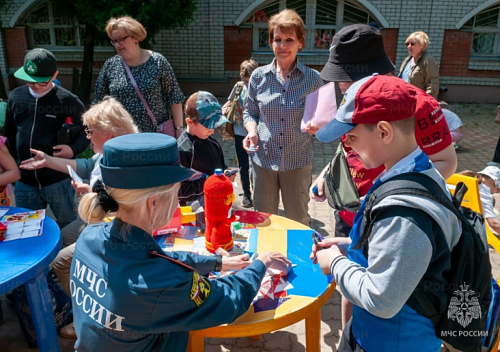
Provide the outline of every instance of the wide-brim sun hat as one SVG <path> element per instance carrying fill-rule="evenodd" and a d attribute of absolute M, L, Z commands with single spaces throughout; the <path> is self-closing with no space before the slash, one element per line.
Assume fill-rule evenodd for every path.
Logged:
<path fill-rule="evenodd" d="M 41 48 L 30 50 L 25 56 L 24 65 L 14 73 L 15 77 L 28 82 L 46 82 L 51 79 L 57 70 L 57 64 L 55 56 L 48 50 Z"/>
<path fill-rule="evenodd" d="M 336 33 L 332 40 L 330 51 L 329 58 L 322 70 L 320 75 L 323 80 L 331 82 L 349 82 L 356 81 L 376 73 L 382 75 L 394 71 L 395 67 L 385 52 L 383 43 L 383 39 L 379 30 L 371 26 L 362 24 L 353 24 L 343 28 Z"/>
<path fill-rule="evenodd" d="M 140 133 L 120 136 L 109 140 L 103 145 L 103 156 L 100 162 L 100 167 L 103 183 L 107 186 L 123 189 L 141 189 L 162 186 L 179 182 L 186 180 L 195 173 L 191 170 L 181 166 L 179 156 L 176 139 L 167 135 L 156 133 Z"/>

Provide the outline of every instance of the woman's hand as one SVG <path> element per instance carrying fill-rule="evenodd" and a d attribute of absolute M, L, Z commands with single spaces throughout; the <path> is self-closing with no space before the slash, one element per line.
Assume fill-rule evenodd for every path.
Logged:
<path fill-rule="evenodd" d="M 71 180 L 71 184 L 77 196 L 80 197 L 88 193 L 92 192 L 90 185 L 83 183 L 72 181 Z"/>
<path fill-rule="evenodd" d="M 250 257 L 249 255 L 245 253 L 246 254 L 242 254 L 234 256 L 222 256 L 222 271 L 226 271 L 237 270 L 244 268 L 250 264 L 251 264 Z"/>
<path fill-rule="evenodd" d="M 27 170 L 33 170 L 48 167 L 50 163 L 49 160 L 51 157 L 47 155 L 43 152 L 35 149 L 30 149 L 30 153 L 34 156 L 33 157 L 22 161 L 19 166 L 19 168 Z"/>
<path fill-rule="evenodd" d="M 265 252 L 257 256 L 257 260 L 261 260 L 265 265 L 267 269 L 272 268 L 280 271 L 286 274 L 290 271 L 291 267 L 291 263 L 289 259 L 281 253 L 277 252 Z"/>
<path fill-rule="evenodd" d="M 252 153 L 258 150 L 259 149 L 258 142 L 259 138 L 256 132 L 251 133 L 249 132 L 243 141 L 243 147 L 247 152 L 248 153 Z"/>

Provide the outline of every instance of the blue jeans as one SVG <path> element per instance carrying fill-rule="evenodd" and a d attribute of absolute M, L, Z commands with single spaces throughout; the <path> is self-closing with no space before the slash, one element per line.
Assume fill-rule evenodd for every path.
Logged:
<path fill-rule="evenodd" d="M 16 206 L 33 210 L 44 209 L 49 205 L 56 219 L 58 226 L 62 228 L 70 223 L 77 218 L 75 199 L 75 193 L 70 182 L 70 178 L 41 188 L 25 184 L 20 181 L 16 182 L 14 193 L 15 194 Z"/>

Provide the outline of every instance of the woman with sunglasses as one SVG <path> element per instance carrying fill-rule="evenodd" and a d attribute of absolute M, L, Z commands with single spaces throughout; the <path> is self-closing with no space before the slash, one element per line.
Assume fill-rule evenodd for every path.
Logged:
<path fill-rule="evenodd" d="M 424 32 L 418 31 L 410 34 L 406 40 L 406 45 L 410 55 L 402 63 L 398 77 L 415 86 L 423 90 L 437 100 L 439 92 L 439 77 L 438 66 L 435 60 L 427 51 L 428 46 L 430 43 L 428 35 Z"/>
<path fill-rule="evenodd" d="M 106 61 L 103 66 L 96 81 L 94 103 L 100 101 L 104 96 L 109 95 L 117 99 L 131 115 L 140 132 L 156 132 L 159 126 L 166 122 L 170 124 L 172 133 L 178 138 L 183 131 L 183 125 L 182 102 L 184 97 L 171 66 L 163 55 L 140 47 L 140 43 L 146 38 L 147 33 L 141 23 L 130 17 L 127 16 L 108 20 L 106 27 L 106 32 L 117 54 Z M 132 83 L 137 83 L 137 91 Z"/>

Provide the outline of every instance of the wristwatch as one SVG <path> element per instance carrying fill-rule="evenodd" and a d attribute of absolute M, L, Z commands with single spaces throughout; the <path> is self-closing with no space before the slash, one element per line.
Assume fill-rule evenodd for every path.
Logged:
<path fill-rule="evenodd" d="M 181 126 L 177 126 L 176 125 L 175 130 L 181 130 L 185 127 Z"/>
<path fill-rule="evenodd" d="M 216 272 L 220 272 L 222 269 L 222 256 L 220 255 L 216 255 L 216 262 L 214 271 Z"/>

